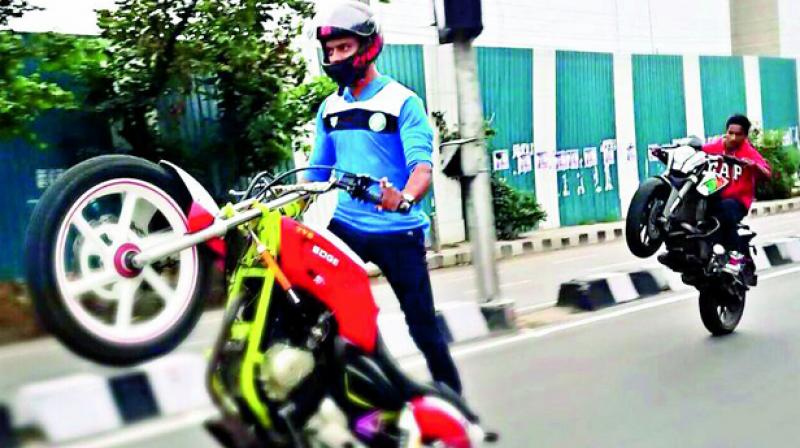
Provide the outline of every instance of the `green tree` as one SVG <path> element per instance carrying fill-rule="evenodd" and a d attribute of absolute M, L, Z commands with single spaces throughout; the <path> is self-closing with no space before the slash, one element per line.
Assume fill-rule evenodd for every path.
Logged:
<path fill-rule="evenodd" d="M 36 137 L 30 130 L 30 125 L 44 112 L 54 109 L 76 109 L 80 95 L 61 86 L 54 79 L 53 74 L 73 75 L 87 71 L 101 62 L 100 42 L 75 37 L 45 33 L 45 34 L 24 35 L 7 29 L 9 20 L 21 17 L 28 11 L 39 9 L 31 6 L 24 0 L 0 0 L 0 140 L 22 137 L 32 142 L 37 141 Z"/>
<path fill-rule="evenodd" d="M 756 193 L 756 198 L 760 200 L 786 199 L 791 197 L 793 187 L 800 163 L 797 146 L 792 145 L 784 146 L 784 141 L 785 130 L 770 130 L 762 132 L 754 129 L 750 136 L 751 141 L 772 168 L 772 177 L 768 180 L 761 181 L 757 184 Z"/>
<path fill-rule="evenodd" d="M 298 144 L 296 140 L 313 114 L 306 105 L 321 101 L 315 97 L 324 93 L 319 81 L 310 86 L 303 86 L 307 66 L 293 43 L 301 32 L 302 22 L 313 14 L 313 3 L 307 0 L 119 0 L 116 11 L 101 11 L 98 22 L 104 38 L 110 43 L 106 51 L 108 63 L 94 80 L 93 103 L 120 124 L 120 135 L 131 145 L 134 154 L 153 159 L 166 157 L 181 163 L 200 164 L 196 154 L 188 154 L 185 142 L 167 138 L 158 122 L 163 120 L 163 100 L 168 97 L 177 103 L 189 93 L 199 92 L 219 107 L 218 139 L 209 143 L 211 152 L 231 165 L 237 175 L 268 168 L 289 157 Z M 166 109 L 174 109 L 181 104 L 172 104 Z"/>

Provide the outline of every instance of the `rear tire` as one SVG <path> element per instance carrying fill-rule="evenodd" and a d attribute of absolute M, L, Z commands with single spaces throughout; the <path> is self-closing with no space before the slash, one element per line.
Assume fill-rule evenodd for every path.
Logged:
<path fill-rule="evenodd" d="M 186 232 L 186 216 L 192 200 L 181 181 L 157 164 L 135 157 L 114 155 L 92 158 L 71 168 L 44 193 L 34 210 L 26 237 L 26 278 L 32 294 L 35 312 L 42 325 L 77 355 L 106 365 L 125 366 L 148 360 L 171 351 L 187 336 L 196 323 L 203 309 L 203 298 L 208 294 L 212 258 L 203 246 L 195 246 L 144 268 L 138 273 L 121 274 L 116 259 L 125 253 L 124 245 L 147 247 Z"/>
<path fill-rule="evenodd" d="M 745 297 L 743 294 L 740 301 L 738 297 L 732 296 L 721 288 L 715 287 L 711 287 L 700 291 L 699 302 L 699 309 L 702 322 L 708 331 L 715 336 L 720 336 L 732 333 L 738 325 L 742 317 L 745 305 Z"/>
<path fill-rule="evenodd" d="M 662 244 L 664 239 L 660 229 L 656 225 L 654 218 L 660 214 L 660 209 L 666 202 L 669 191 L 668 187 L 658 178 L 649 178 L 643 182 L 637 190 L 630 204 L 626 220 L 626 242 L 631 253 L 640 258 L 646 258 L 654 255 Z"/>

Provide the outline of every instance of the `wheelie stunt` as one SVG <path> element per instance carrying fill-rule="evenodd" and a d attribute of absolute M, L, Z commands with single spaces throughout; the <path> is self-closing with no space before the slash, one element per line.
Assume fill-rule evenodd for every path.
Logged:
<path fill-rule="evenodd" d="M 325 398 L 331 398 L 346 417 L 342 431 L 352 436 L 351 446 L 472 448 L 497 439 L 485 431 L 460 395 L 460 378 L 435 321 L 422 232 L 428 221 L 416 203 L 430 186 L 432 137 L 423 106 L 415 94 L 387 77 L 375 77 L 374 64 L 383 42 L 370 13 L 359 4 L 337 12 L 329 24 L 317 28 L 318 39 L 325 44 L 325 70 L 342 88 L 326 102 L 318 120 L 318 143 L 311 166 L 273 177 L 259 172 L 234 202 L 219 207 L 205 189 L 185 171 L 168 162 L 155 163 L 128 156 L 101 156 L 72 167 L 49 188 L 36 206 L 27 236 L 26 270 L 36 312 L 46 328 L 74 353 L 103 364 L 121 366 L 142 362 L 172 351 L 189 333 L 202 313 L 213 265 L 225 254 L 230 281 L 222 327 L 210 357 L 207 387 L 223 418 L 206 426 L 225 447 L 296 447 L 339 446 L 308 426 Z M 377 309 L 361 254 L 378 264 L 398 292 L 412 335 L 426 357 L 436 383 L 415 383 L 396 366 L 381 339 L 377 324 Z M 309 203 L 318 195 L 339 189 L 339 206 L 330 229 L 314 228 L 298 222 Z M 285 181 L 294 173 L 311 182 L 286 185 Z"/>
<path fill-rule="evenodd" d="M 331 397 L 348 419 L 345 430 L 365 446 L 421 446 L 474 447 L 493 437 L 480 429 L 476 415 L 450 389 L 413 382 L 394 364 L 378 333 L 376 306 L 364 264 L 343 242 L 325 229 L 312 229 L 295 220 L 315 196 L 336 189 L 368 203 L 381 204 L 377 179 L 324 167 L 332 176 L 326 181 L 284 186 L 280 182 L 298 169 L 273 179 L 260 172 L 237 202 L 218 208 L 204 189 L 182 169 L 165 162 L 157 164 L 129 156 L 100 156 L 73 167 L 46 191 L 35 209 L 27 237 L 27 277 L 38 316 L 48 330 L 76 354 L 106 365 L 126 366 L 151 359 L 174 349 L 195 325 L 209 291 L 208 277 L 214 261 L 226 248 L 234 261 L 223 323 L 208 366 L 208 390 L 224 417 L 208 427 L 227 446 L 326 446 L 304 427 L 325 397 Z"/>
<path fill-rule="evenodd" d="M 700 314 L 705 327 L 714 335 L 724 335 L 734 331 L 743 314 L 746 291 L 757 284 L 751 241 L 756 234 L 740 221 L 746 216 L 754 198 L 757 180 L 772 176 L 769 165 L 747 139 L 751 124 L 744 115 L 734 115 L 727 120 L 725 137 L 706 145 L 696 138 L 687 138 L 677 146 L 655 148 L 654 155 L 667 165 L 662 175 L 646 179 L 635 193 L 629 208 L 626 223 L 626 242 L 632 253 L 642 259 L 654 255 L 663 243 L 667 251 L 657 257 L 659 262 L 681 274 L 684 282 L 698 289 Z"/>

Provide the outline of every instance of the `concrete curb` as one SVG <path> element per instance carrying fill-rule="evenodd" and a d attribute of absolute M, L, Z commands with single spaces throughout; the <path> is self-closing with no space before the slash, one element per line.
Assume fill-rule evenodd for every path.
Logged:
<path fill-rule="evenodd" d="M 485 315 L 481 305 L 472 301 L 455 301 L 444 303 L 438 306 L 436 311 L 437 323 L 440 329 L 448 343 L 458 343 L 485 337 L 490 334 L 490 322 Z M 418 350 L 410 335 L 402 312 L 379 313 L 378 320 L 383 340 L 392 355 L 397 358 L 417 353 Z"/>
<path fill-rule="evenodd" d="M 499 241 L 496 245 L 495 255 L 498 260 L 534 253 L 540 253 L 563 249 L 604 243 L 624 239 L 625 221 L 562 228 L 532 232 L 515 241 Z M 430 270 L 471 264 L 471 249 L 467 243 L 463 243 L 456 247 L 437 252 L 428 252 L 427 257 L 429 271 Z M 800 197 L 789 199 L 754 203 L 750 211 L 750 217 L 764 217 L 789 212 L 800 211 Z M 368 262 L 368 273 L 373 277 L 380 276 L 380 269 Z"/>
<path fill-rule="evenodd" d="M 77 374 L 28 384 L 19 389 L 14 398 L 9 416 L 10 428 L 32 428 L 41 432 L 50 444 L 59 444 L 116 430 L 128 424 L 154 418 L 174 415 L 212 404 L 205 390 L 205 361 L 201 355 L 180 353 L 167 356 L 117 375 L 106 377 L 95 374 Z"/>
<path fill-rule="evenodd" d="M 773 215 L 788 212 L 796 211 L 800 210 L 800 197 L 796 198 L 792 198 L 784 200 L 780 200 L 759 202 L 754 202 L 750 211 L 750 216 L 757 217 Z"/>
<path fill-rule="evenodd" d="M 559 291 L 557 306 L 572 307 L 590 311 L 659 294 L 666 291 L 674 291 L 691 288 L 682 283 L 678 274 L 660 266 L 629 272 L 611 272 L 578 278 L 562 284 Z M 773 267 L 800 262 L 800 237 L 793 237 L 768 242 L 758 246 L 755 258 L 757 271 Z"/>
<path fill-rule="evenodd" d="M 0 447 L 15 447 L 16 430 L 31 429 L 41 433 L 49 444 L 60 445 L 118 430 L 126 425 L 157 418 L 179 415 L 213 405 L 205 389 L 206 360 L 199 354 L 175 353 L 108 377 L 96 374 L 84 373 L 56 378 L 24 385 L 18 390 L 9 408 L 0 403 Z M 489 322 L 481 305 L 473 301 L 446 302 L 437 308 L 437 322 L 449 343 L 458 343 L 487 337 L 490 333 Z M 419 352 L 409 334 L 403 314 L 399 312 L 379 313 L 379 325 L 386 344 L 394 357 L 402 357 Z"/>

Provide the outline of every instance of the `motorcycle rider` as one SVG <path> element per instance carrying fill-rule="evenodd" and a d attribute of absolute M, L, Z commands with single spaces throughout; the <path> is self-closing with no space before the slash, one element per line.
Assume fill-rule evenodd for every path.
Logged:
<path fill-rule="evenodd" d="M 368 174 L 381 179 L 382 203 L 378 206 L 357 201 L 341 194 L 329 228 L 364 260 L 374 262 L 386 277 L 399 301 L 413 340 L 424 356 L 434 380 L 445 384 L 456 393 L 461 394 L 461 382 L 444 337 L 437 325 L 427 264 L 424 233 L 430 222 L 417 203 L 430 187 L 432 176 L 432 131 L 422 102 L 416 94 L 388 76 L 378 73 L 374 62 L 383 48 L 383 38 L 373 12 L 363 3 L 353 1 L 339 4 L 317 22 L 316 35 L 323 49 L 323 69 L 339 86 L 338 91 L 327 98 L 320 108 L 316 121 L 316 141 L 309 163 L 334 166 L 347 171 Z M 306 180 L 313 181 L 327 180 L 329 173 L 324 170 L 307 171 Z M 410 207 L 409 214 L 391 213 L 402 207 Z"/>
<path fill-rule="evenodd" d="M 719 242 L 728 252 L 728 260 L 722 270 L 737 276 L 741 270 L 744 254 L 748 253 L 747 248 L 741 248 L 737 228 L 738 224 L 748 213 L 755 196 L 756 183 L 763 179 L 771 178 L 771 168 L 769 164 L 753 146 L 748 137 L 752 124 L 746 116 L 739 114 L 734 114 L 726 121 L 726 132 L 723 137 L 703 146 L 703 151 L 709 154 L 733 156 L 740 160 L 744 166 L 727 163 L 719 163 L 716 170 L 730 182 L 715 202 L 709 204 L 709 213 L 718 219 L 721 226 L 719 233 Z"/>

